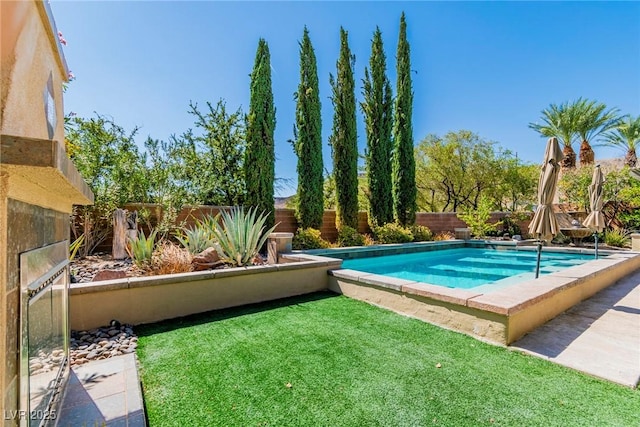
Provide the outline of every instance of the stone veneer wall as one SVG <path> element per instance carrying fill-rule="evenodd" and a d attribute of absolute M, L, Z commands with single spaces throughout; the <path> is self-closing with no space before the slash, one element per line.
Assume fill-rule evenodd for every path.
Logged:
<path fill-rule="evenodd" d="M 4 256 L 7 267 L 3 272 L 3 280 L 6 284 L 6 297 L 3 323 L 5 327 L 1 330 L 1 340 L 0 353 L 4 356 L 3 385 L 4 407 L 7 410 L 18 408 L 19 390 L 18 378 L 19 356 L 19 308 L 20 294 L 19 259 L 20 253 L 30 249 L 37 248 L 69 238 L 68 213 L 59 212 L 32 205 L 11 199 L 7 199 L 6 208 L 6 215 L 7 227 L 6 238 L 7 244 Z M 17 420 L 5 420 L 5 426 L 14 421 L 17 425 Z"/>

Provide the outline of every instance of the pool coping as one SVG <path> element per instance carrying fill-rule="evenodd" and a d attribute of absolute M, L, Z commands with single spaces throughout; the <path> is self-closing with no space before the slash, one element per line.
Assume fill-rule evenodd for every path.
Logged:
<path fill-rule="evenodd" d="M 627 274 L 640 268 L 640 252 L 600 250 L 608 257 L 595 259 L 586 263 L 488 292 L 482 292 L 472 289 L 452 288 L 347 269 L 330 270 L 330 288 L 335 291 L 455 330 L 472 335 L 490 342 L 507 345 L 576 304 L 618 281 Z M 492 241 L 456 241 L 414 244 L 406 247 L 399 245 L 358 248 L 351 250 L 333 251 L 334 256 L 347 254 L 346 260 L 378 253 L 398 253 L 408 248 L 410 252 L 435 250 L 445 248 L 486 247 L 533 251 L 537 250 L 535 246 L 519 246 L 510 242 Z M 594 250 L 578 247 L 545 247 L 544 252 L 593 254 Z M 323 256 L 331 256 L 328 251 L 324 251 Z"/>

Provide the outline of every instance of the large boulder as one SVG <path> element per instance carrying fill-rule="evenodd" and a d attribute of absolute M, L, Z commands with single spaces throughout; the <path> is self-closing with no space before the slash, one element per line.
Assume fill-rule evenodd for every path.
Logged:
<path fill-rule="evenodd" d="M 192 262 L 193 267 L 194 271 L 201 271 L 213 268 L 219 266 L 222 262 L 215 248 L 210 247 L 198 254 L 193 257 Z"/>

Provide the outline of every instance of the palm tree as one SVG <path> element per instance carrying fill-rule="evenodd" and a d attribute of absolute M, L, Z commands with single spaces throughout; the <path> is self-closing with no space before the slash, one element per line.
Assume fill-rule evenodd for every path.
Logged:
<path fill-rule="evenodd" d="M 535 123 L 530 123 L 529 127 L 545 137 L 557 137 L 559 141 L 563 146 L 563 150 L 564 158 L 561 163 L 562 168 L 575 168 L 576 164 L 576 154 L 572 147 L 577 135 L 577 127 L 578 119 L 576 116 L 576 109 L 573 104 L 566 102 L 560 105 L 550 104 L 548 108 L 541 111 L 543 124 Z"/>
<path fill-rule="evenodd" d="M 612 108 L 608 110 L 605 104 L 595 101 L 580 98 L 571 105 L 577 119 L 576 126 L 576 131 L 581 140 L 579 156 L 581 166 L 594 163 L 594 153 L 589 141 L 601 134 L 617 126 L 620 120 L 618 108 Z"/>
<path fill-rule="evenodd" d="M 626 116 L 626 120 L 621 120 L 613 130 L 604 134 L 604 138 L 607 144 L 612 146 L 616 146 L 626 151 L 625 160 L 625 164 L 632 168 L 636 167 L 637 159 L 636 149 L 640 141 L 640 115 L 635 118 L 629 115 L 630 116 Z"/>

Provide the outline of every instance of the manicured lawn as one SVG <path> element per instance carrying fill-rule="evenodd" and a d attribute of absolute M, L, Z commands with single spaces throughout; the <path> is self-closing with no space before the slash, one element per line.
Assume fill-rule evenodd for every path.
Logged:
<path fill-rule="evenodd" d="M 436 425 L 459 426 L 490 425 L 517 426 L 638 426 L 640 418 L 640 392 L 599 380 L 536 358 L 498 347 L 357 301 L 326 292 L 272 303 L 206 314 L 137 328 L 144 395 L 150 426 L 415 426 Z"/>

